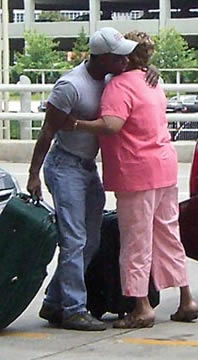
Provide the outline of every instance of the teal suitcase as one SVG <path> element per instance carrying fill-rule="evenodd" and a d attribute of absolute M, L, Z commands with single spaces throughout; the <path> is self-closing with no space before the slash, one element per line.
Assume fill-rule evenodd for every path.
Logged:
<path fill-rule="evenodd" d="M 0 330 L 6 327 L 11 323 L 24 311 L 36 294 L 41 286 L 47 274 L 46 268 L 53 257 L 58 239 L 58 232 L 54 210 L 44 203 L 40 202 L 34 202 L 27 194 L 20 194 L 10 199 L 0 216 L 0 229 L 1 233 L 0 238 Z"/>

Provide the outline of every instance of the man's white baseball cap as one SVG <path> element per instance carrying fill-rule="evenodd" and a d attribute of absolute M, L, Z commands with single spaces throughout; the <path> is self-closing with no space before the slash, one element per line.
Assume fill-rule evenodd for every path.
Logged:
<path fill-rule="evenodd" d="M 99 55 L 109 53 L 119 55 L 128 55 L 134 50 L 138 43 L 135 41 L 125 39 L 123 35 L 115 29 L 110 27 L 104 27 L 94 33 L 91 37 L 89 43 L 90 50 L 91 54 L 95 55 Z"/>

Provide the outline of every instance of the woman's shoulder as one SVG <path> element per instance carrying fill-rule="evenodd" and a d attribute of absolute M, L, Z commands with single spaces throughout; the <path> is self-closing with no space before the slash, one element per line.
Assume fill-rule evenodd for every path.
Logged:
<path fill-rule="evenodd" d="M 113 76 L 108 83 L 116 86 L 123 85 L 121 84 L 132 87 L 135 85 L 142 83 L 141 78 L 145 83 L 145 72 L 144 72 L 140 70 L 135 70 L 131 71 L 127 71 L 122 73 L 118 75 Z"/>
<path fill-rule="evenodd" d="M 123 72 L 120 74 L 112 77 L 113 80 L 114 78 L 114 81 L 118 81 L 123 79 L 126 80 L 134 78 L 143 78 L 145 76 L 145 72 L 141 70 L 137 69 L 133 70 Z"/>

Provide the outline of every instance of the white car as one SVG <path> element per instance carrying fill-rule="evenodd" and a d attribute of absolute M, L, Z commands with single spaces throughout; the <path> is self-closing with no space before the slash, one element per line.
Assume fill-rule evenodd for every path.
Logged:
<path fill-rule="evenodd" d="M 20 187 L 17 181 L 11 174 L 4 170 L 5 169 L 0 168 L 0 213 L 2 212 L 7 203 L 11 198 L 13 196 L 20 192 Z"/>

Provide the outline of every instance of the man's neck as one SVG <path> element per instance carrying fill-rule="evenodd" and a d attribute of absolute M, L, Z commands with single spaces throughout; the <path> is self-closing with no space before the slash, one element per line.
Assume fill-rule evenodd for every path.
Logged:
<path fill-rule="evenodd" d="M 100 69 L 100 67 L 95 64 L 90 58 L 86 63 L 85 61 L 85 65 L 90 76 L 95 80 L 104 80 L 105 76 L 106 75 L 102 69 Z"/>

